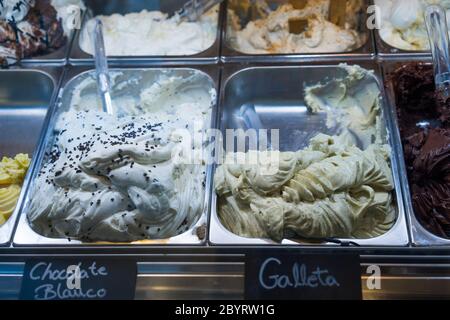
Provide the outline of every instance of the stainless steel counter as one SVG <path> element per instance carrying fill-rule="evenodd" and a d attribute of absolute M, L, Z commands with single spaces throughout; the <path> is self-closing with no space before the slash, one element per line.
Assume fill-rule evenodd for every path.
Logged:
<path fill-rule="evenodd" d="M 213 247 L 208 242 L 199 247 L 153 246 L 88 246 L 84 248 L 63 245 L 57 246 L 28 243 L 26 247 L 13 246 L 9 240 L 18 223 L 21 213 L 19 205 L 11 221 L 12 229 L 4 246 L 0 248 L 0 299 L 18 299 L 25 259 L 42 256 L 51 257 L 71 256 L 98 257 L 118 256 L 136 261 L 138 265 L 138 276 L 136 292 L 136 299 L 243 299 L 244 281 L 244 253 L 257 248 L 250 245 L 226 246 L 220 243 Z M 429 244 L 425 247 L 413 246 L 406 232 L 401 239 L 385 246 L 379 243 L 370 247 L 365 245 L 355 248 L 305 246 L 292 244 L 288 246 L 289 250 L 308 253 L 315 251 L 329 254 L 335 251 L 351 250 L 361 254 L 361 277 L 364 299 L 450 298 L 450 246 Z M 376 32 L 368 31 L 368 43 L 354 52 L 307 55 L 284 55 L 257 57 L 244 57 L 226 47 L 223 39 L 226 26 L 226 11 L 224 6 L 221 11 L 220 26 L 215 46 L 203 56 L 178 58 L 164 57 L 133 59 L 126 57 L 114 57 L 111 61 L 116 67 L 125 68 L 147 67 L 160 68 L 168 65 L 197 68 L 215 77 L 219 95 L 225 87 L 225 80 L 237 71 L 256 66 L 275 69 L 293 70 L 318 65 L 335 66 L 342 62 L 369 65 L 380 78 L 386 67 L 393 63 L 401 63 L 411 58 L 427 61 L 430 57 L 426 53 L 416 54 L 390 52 L 386 54 L 381 53 L 380 38 L 373 42 Z M 37 84 L 41 93 L 53 85 L 53 97 L 45 109 L 52 110 L 54 101 L 65 84 L 61 79 L 70 79 L 82 71 L 70 64 L 84 64 L 84 70 L 91 69 L 93 64 L 91 57 L 78 61 L 79 49 L 74 45 L 69 55 L 70 61 L 57 61 L 61 66 L 59 70 L 53 69 L 54 60 L 29 60 L 11 69 L 38 75 L 45 68 L 54 70 L 48 72 L 54 80 L 46 86 Z M 366 268 L 373 264 L 380 265 L 382 272 L 382 290 L 368 290 L 366 283 L 367 277 Z M 407 216 L 402 222 L 403 229 L 410 222 L 411 212 L 406 202 Z M 47 115 L 43 121 L 42 140 L 51 119 Z M 405 174 L 400 163 L 398 175 Z M 236 88 L 241 90 L 246 87 L 239 83 Z M 406 197 L 402 196 L 399 201 L 411 201 Z M 217 125 L 223 117 L 217 114 Z M 281 246 L 271 245 L 276 249 L 284 250 Z M 34 148 L 34 153 L 41 152 L 40 148 Z M 32 136 L 39 137 L 39 129 Z M 409 224 L 409 236 L 413 233 Z M 28 189 L 26 183 L 23 193 Z"/>
<path fill-rule="evenodd" d="M 139 262 L 135 299 L 142 300 L 153 300 L 164 299 L 175 300 L 179 299 L 198 300 L 210 299 L 215 300 L 242 300 L 244 295 L 244 265 L 242 255 L 215 256 L 213 261 L 198 261 L 192 257 L 188 257 L 188 261 L 165 261 L 159 257 L 153 257 L 152 262 Z M 450 299 L 450 259 L 445 263 L 419 263 L 407 262 L 399 263 L 385 262 L 379 264 L 382 275 L 380 281 L 382 289 L 368 289 L 367 282 L 369 276 L 366 272 L 368 266 L 373 263 L 365 262 L 361 263 L 361 282 L 364 300 L 393 299 Z M 24 263 L 0 263 L 0 299 L 18 299 L 22 278 Z M 370 261 L 373 257 L 362 256 L 362 260 Z"/>

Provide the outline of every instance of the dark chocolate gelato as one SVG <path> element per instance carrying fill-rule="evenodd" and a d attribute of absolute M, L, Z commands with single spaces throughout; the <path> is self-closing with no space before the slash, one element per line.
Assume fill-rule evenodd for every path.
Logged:
<path fill-rule="evenodd" d="M 415 214 L 423 226 L 433 233 L 441 237 L 450 238 L 450 100 L 443 97 L 435 90 L 433 69 L 430 64 L 411 63 L 401 67 L 391 75 L 391 81 L 394 89 L 400 130 L 405 154 L 405 158 Z"/>
<path fill-rule="evenodd" d="M 50 0 L 37 0 L 35 1 L 16 1 L 17 5 L 12 5 L 12 1 L 0 2 L 0 65 L 5 66 L 13 63 L 23 58 L 50 52 L 63 46 L 67 40 L 65 36 L 61 21 L 57 16 L 57 11 L 51 4 Z"/>

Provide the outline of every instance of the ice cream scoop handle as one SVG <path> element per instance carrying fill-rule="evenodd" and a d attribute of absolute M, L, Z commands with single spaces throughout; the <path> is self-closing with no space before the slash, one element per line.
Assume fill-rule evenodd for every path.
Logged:
<path fill-rule="evenodd" d="M 258 140 L 261 148 L 261 145 L 265 145 L 268 150 L 272 150 L 272 146 L 268 140 L 268 136 L 263 133 L 268 133 L 259 131 L 264 129 L 264 127 L 259 116 L 256 111 L 254 105 L 250 104 L 244 104 L 239 111 L 239 117 L 241 117 L 245 124 L 247 130 L 256 130 Z"/>
<path fill-rule="evenodd" d="M 425 11 L 425 19 L 428 32 L 434 65 L 435 78 L 436 88 L 441 91 L 448 97 L 450 96 L 450 69 L 449 36 L 446 20 L 446 14 L 444 9 L 438 5 L 429 5 Z"/>
<path fill-rule="evenodd" d="M 104 42 L 103 33 L 103 26 L 101 20 L 96 19 L 94 34 L 95 60 L 97 83 L 98 89 L 102 102 L 103 111 L 113 115 L 113 111 L 110 92 L 110 81 L 107 61 Z"/>
<path fill-rule="evenodd" d="M 263 126 L 259 116 L 256 112 L 254 106 L 249 104 L 244 104 L 241 108 L 239 112 L 240 117 L 244 120 L 245 124 L 247 127 L 247 129 L 253 129 L 258 130 L 263 129 Z"/>
<path fill-rule="evenodd" d="M 183 7 L 179 12 L 180 18 L 181 20 L 196 21 L 206 12 L 208 11 L 216 5 L 224 1 L 222 0 L 189 0 Z"/>

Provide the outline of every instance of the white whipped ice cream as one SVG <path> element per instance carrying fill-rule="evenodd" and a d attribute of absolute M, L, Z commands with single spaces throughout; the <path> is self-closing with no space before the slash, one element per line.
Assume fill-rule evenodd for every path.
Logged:
<path fill-rule="evenodd" d="M 375 0 L 375 5 L 379 6 L 381 13 L 381 29 L 378 31 L 382 40 L 391 46 L 402 50 L 417 51 L 429 50 L 429 41 L 424 18 L 424 12 L 427 5 L 434 4 L 439 4 L 446 9 L 448 20 L 450 19 L 450 1 L 446 0 Z"/>
<path fill-rule="evenodd" d="M 204 210 L 206 166 L 201 162 L 201 148 L 204 140 L 188 140 L 179 132 L 182 128 L 193 134 L 201 134 L 210 124 L 210 113 L 215 100 L 215 90 L 195 87 L 196 83 L 205 84 L 204 76 L 199 73 L 187 78 L 162 74 L 154 84 L 147 87 L 139 88 L 140 95 L 131 99 L 118 100 L 115 104 L 126 101 L 131 108 L 129 113 L 120 118 L 100 112 L 95 100 L 89 94 L 95 86 L 92 78 L 80 83 L 73 96 L 70 108 L 59 116 L 55 132 L 56 136 L 52 150 L 38 176 L 28 213 L 28 219 L 33 229 L 43 236 L 60 238 L 65 237 L 89 241 L 125 242 L 150 239 L 164 239 L 184 233 L 197 222 Z M 116 83 L 113 88 L 117 91 L 128 84 Z M 83 94 L 87 95 L 86 104 L 83 104 Z M 138 85 L 131 82 L 130 86 Z"/>
<path fill-rule="evenodd" d="M 248 54 L 302 53 L 341 52 L 351 51 L 361 46 L 364 39 L 355 29 L 354 23 L 348 23 L 342 28 L 328 21 L 329 8 L 330 4 L 329 0 L 309 0 L 303 9 L 296 9 L 289 3 L 280 5 L 274 11 L 264 4 L 258 3 L 256 9 L 262 18 L 251 21 L 246 26 L 241 26 L 237 13 L 232 9 L 228 9 L 228 21 L 227 40 L 230 46 L 236 50 Z M 289 20 L 297 20 L 295 19 L 305 20 L 308 24 L 304 31 L 299 34 L 290 33 Z M 353 0 L 347 8 L 349 15 L 355 16 L 355 12 L 361 9 L 360 3 Z"/>
<path fill-rule="evenodd" d="M 97 16 L 104 24 L 104 34 L 106 53 L 111 56 L 144 56 L 161 55 L 165 56 L 170 55 L 193 55 L 204 51 L 213 45 L 216 38 L 218 25 L 218 15 L 219 5 L 207 12 L 196 22 L 180 22 L 178 14 L 169 18 L 168 14 L 157 11 L 150 11 L 144 10 L 138 13 L 131 13 L 124 15 L 116 14 L 109 16 Z M 94 26 L 95 20 L 91 18 L 83 28 L 80 37 L 80 46 L 82 50 L 90 54 L 94 54 L 92 32 Z"/>

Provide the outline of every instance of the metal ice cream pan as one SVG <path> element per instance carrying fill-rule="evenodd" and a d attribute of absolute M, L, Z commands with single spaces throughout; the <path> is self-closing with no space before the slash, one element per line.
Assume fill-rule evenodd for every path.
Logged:
<path fill-rule="evenodd" d="M 26 153 L 31 157 L 36 154 L 40 134 L 46 126 L 49 107 L 53 98 L 56 94 L 56 91 L 62 70 L 58 68 L 24 69 L 17 69 L 13 68 L 9 70 L 0 70 L 0 161 L 3 156 L 12 157 L 19 153 Z M 12 236 L 18 214 L 31 177 L 32 167 L 31 165 L 23 183 L 21 192 L 15 210 L 7 222 L 0 227 L 0 246 L 5 246 L 9 244 Z"/>
<path fill-rule="evenodd" d="M 393 137 L 396 141 L 399 147 L 399 152 L 397 152 L 400 172 L 400 177 L 403 191 L 405 211 L 409 221 L 409 230 L 411 237 L 412 245 L 423 247 L 442 246 L 450 246 L 450 239 L 446 239 L 433 234 L 424 227 L 422 225 L 415 216 L 408 178 L 406 166 L 398 123 L 398 119 L 396 110 L 395 95 L 392 82 L 388 81 L 388 75 L 393 72 L 402 65 L 406 63 L 420 60 L 422 59 L 414 59 L 416 60 L 393 61 L 385 62 L 382 67 L 386 85 L 386 93 L 390 111 L 393 121 L 395 121 L 395 131 L 392 132 Z M 431 68 L 433 66 L 429 63 Z"/>
<path fill-rule="evenodd" d="M 370 1 L 364 0 L 363 10 L 357 14 L 358 24 L 357 31 L 362 35 L 363 43 L 359 48 L 346 52 L 303 53 L 287 54 L 247 54 L 234 49 L 230 42 L 230 35 L 228 31 L 228 27 L 229 19 L 228 10 L 233 10 L 234 5 L 227 0 L 224 14 L 221 59 L 224 62 L 255 62 L 270 63 L 281 62 L 290 63 L 300 61 L 336 60 L 343 59 L 367 59 L 375 56 L 375 50 L 372 32 L 366 27 L 367 16 L 366 9 Z M 287 0 L 265 0 L 273 10 L 281 5 L 290 2 Z M 251 21 L 252 17 L 241 17 L 241 26 L 245 26 Z"/>
<path fill-rule="evenodd" d="M 139 0 L 110 0 L 107 4 L 101 0 L 87 0 L 85 3 L 88 10 L 84 17 L 81 28 L 75 36 L 69 58 L 69 62 L 74 65 L 87 64 L 93 64 L 94 62 L 92 55 L 82 50 L 80 43 L 80 39 L 81 33 L 87 22 L 94 17 L 100 15 L 125 14 L 144 10 L 153 11 L 158 10 L 171 16 L 177 11 L 183 7 L 187 0 L 166 0 L 162 1 L 154 0 L 143 1 Z M 218 22 L 216 38 L 212 46 L 204 51 L 194 55 L 178 56 L 108 56 L 109 63 L 120 66 L 132 63 L 144 63 L 156 65 L 178 65 L 213 64 L 219 62 L 220 43 L 221 27 L 223 18 L 223 8 L 221 5 L 218 15 Z"/>
<path fill-rule="evenodd" d="M 280 151 L 293 151 L 305 148 L 309 143 L 309 139 L 317 134 L 314 124 L 316 120 L 306 109 L 303 88 L 304 84 L 311 85 L 323 82 L 327 79 L 332 79 L 344 74 L 343 70 L 336 65 L 320 65 L 272 67 L 258 67 L 252 66 L 241 69 L 237 67 L 227 66 L 222 75 L 223 88 L 221 92 L 219 110 L 221 117 L 219 128 L 223 132 L 227 129 L 238 129 L 242 127 L 235 115 L 244 104 L 252 104 L 259 115 L 265 129 L 279 129 L 280 145 Z M 361 246 L 379 247 L 388 246 L 405 246 L 409 244 L 407 228 L 407 222 L 405 217 L 397 158 L 392 155 L 391 162 L 395 191 L 397 219 L 392 229 L 383 235 L 372 239 L 336 239 L 345 242 L 353 241 Z M 218 199 L 213 190 L 211 204 L 211 215 L 209 239 L 212 245 L 280 245 L 269 239 L 247 238 L 235 235 L 223 226 L 218 215 L 217 207 Z M 396 154 L 397 146 L 389 133 L 391 130 L 391 119 L 382 96 L 383 129 L 387 142 L 392 147 L 392 153 Z M 363 68 L 376 70 L 373 79 L 378 85 L 382 95 L 382 87 L 377 66 L 371 62 L 360 63 Z M 284 246 L 292 246 L 309 245 L 305 242 L 294 241 L 286 239 L 280 244 Z M 335 245 L 323 241 L 322 245 Z"/>
<path fill-rule="evenodd" d="M 45 162 L 45 153 L 49 151 L 55 140 L 55 126 L 58 115 L 69 107 L 74 89 L 84 80 L 90 77 L 95 77 L 95 70 L 89 67 L 68 67 L 60 88 L 57 100 L 52 107 L 50 123 L 46 131 L 41 138 L 39 152 L 34 161 L 35 170 L 30 178 L 30 187 L 27 191 L 23 203 L 20 218 L 14 236 L 13 245 L 30 247 L 35 246 L 71 246 L 101 246 L 158 245 L 203 245 L 206 241 L 207 226 L 210 201 L 212 167 L 208 166 L 206 170 L 206 180 L 205 195 L 203 201 L 203 211 L 197 222 L 186 232 L 168 239 L 148 240 L 126 243 L 109 243 L 103 242 L 89 243 L 61 238 L 50 238 L 40 235 L 31 228 L 27 220 L 27 216 L 34 189 L 39 187 L 36 182 L 37 175 Z M 193 74 L 199 74 L 198 83 L 192 82 L 189 86 L 198 86 L 207 91 L 214 89 L 218 92 L 218 70 L 212 66 L 202 66 L 195 68 L 126 68 L 110 69 L 111 73 L 121 72 L 120 78 L 126 80 L 138 75 L 140 80 L 138 85 L 149 84 L 153 83 L 157 77 L 163 73 L 168 76 L 175 76 L 188 77 Z M 216 108 L 217 101 L 213 101 L 210 128 L 215 125 L 217 114 Z M 120 86 L 121 92 L 132 91 L 136 85 L 135 81 L 125 82 L 130 87 Z M 84 90 L 96 92 L 95 81 L 93 85 Z M 205 236 L 199 237 L 197 233 L 201 229 L 205 230 Z"/>

